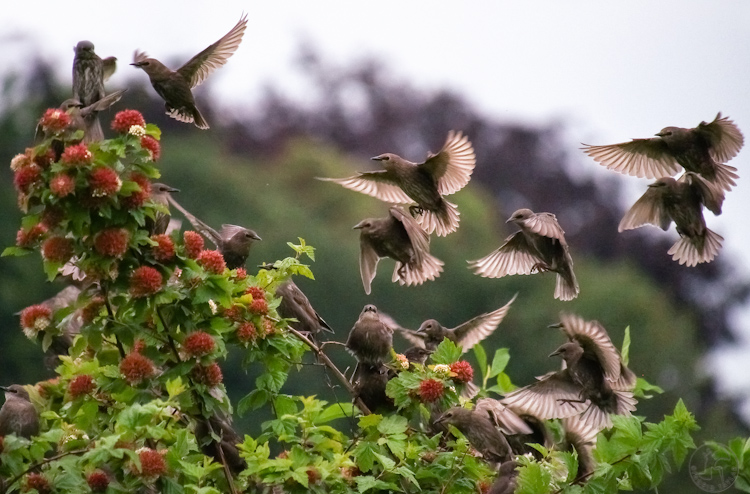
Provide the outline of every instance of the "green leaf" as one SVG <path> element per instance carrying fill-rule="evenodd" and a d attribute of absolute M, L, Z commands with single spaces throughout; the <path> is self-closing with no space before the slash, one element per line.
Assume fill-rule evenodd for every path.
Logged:
<path fill-rule="evenodd" d="M 487 358 L 486 353 L 481 343 L 474 344 L 473 351 L 476 359 L 478 363 L 479 368 L 481 372 L 483 385 L 486 385 L 487 377 L 488 377 Z"/>
<path fill-rule="evenodd" d="M 509 361 L 510 357 L 509 350 L 506 348 L 500 348 L 496 350 L 496 351 L 493 359 L 488 377 L 491 378 L 496 376 L 500 373 L 504 371 Z"/>
<path fill-rule="evenodd" d="M 248 411 L 257 409 L 261 407 L 270 400 L 270 395 L 266 390 L 260 389 L 256 389 L 238 401 L 237 412 L 239 416 L 243 416 Z"/>
<path fill-rule="evenodd" d="M 316 416 L 313 422 L 316 425 L 321 425 L 336 419 L 347 417 L 352 417 L 354 414 L 354 406 L 350 401 L 345 403 L 337 403 L 329 406 Z"/>
<path fill-rule="evenodd" d="M 432 364 L 442 364 L 449 365 L 457 361 L 461 358 L 463 352 L 460 346 L 458 346 L 450 340 L 445 337 L 431 357 Z"/>
<path fill-rule="evenodd" d="M 12 256 L 16 256 L 18 257 L 27 255 L 33 253 L 33 250 L 19 247 L 15 246 L 11 246 L 4 249 L 0 257 Z"/>
<path fill-rule="evenodd" d="M 359 493 L 367 492 L 368 490 L 375 489 L 381 492 L 391 492 L 402 491 L 394 483 L 382 481 L 372 476 L 359 476 L 355 478 L 357 484 L 357 488 Z"/>
<path fill-rule="evenodd" d="M 46 274 L 49 282 L 53 281 L 57 277 L 59 270 L 63 264 L 59 262 L 48 261 L 46 259 L 43 263 L 45 275 Z"/>
<path fill-rule="evenodd" d="M 289 396 L 285 395 L 278 395 L 274 400 L 274 407 L 277 417 L 281 418 L 286 415 L 293 415 L 297 413 L 297 407 L 294 399 Z"/>
<path fill-rule="evenodd" d="M 621 352 L 621 360 L 624 365 L 627 366 L 629 361 L 629 350 L 631 341 L 630 336 L 630 326 L 627 326 L 625 329 L 623 342 Z"/>
<path fill-rule="evenodd" d="M 383 418 L 379 423 L 377 427 L 378 431 L 382 434 L 385 435 L 401 433 L 405 433 L 408 427 L 408 422 L 405 417 L 398 415 L 390 415 Z"/>
<path fill-rule="evenodd" d="M 160 140 L 161 136 L 161 131 L 159 127 L 155 124 L 151 123 L 147 123 L 145 128 L 146 134 L 158 140 Z"/>
<path fill-rule="evenodd" d="M 182 379 L 178 375 L 178 377 L 172 380 L 167 381 L 166 388 L 170 399 L 175 397 L 182 393 L 188 388 L 182 383 Z"/>

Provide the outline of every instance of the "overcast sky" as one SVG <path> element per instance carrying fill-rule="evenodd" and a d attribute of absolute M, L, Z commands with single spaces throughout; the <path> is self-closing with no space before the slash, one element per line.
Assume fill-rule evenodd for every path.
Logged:
<path fill-rule="evenodd" d="M 571 152 L 582 142 L 604 144 L 651 136 L 665 126 L 692 127 L 722 111 L 750 136 L 750 2 L 746 0 L 574 1 L 495 1 L 452 2 L 384 0 L 373 3 L 319 0 L 261 2 L 180 0 L 151 2 L 78 0 L 74 2 L 13 2 L 3 6 L 0 16 L 0 72 L 5 72 L 33 51 L 55 64 L 63 76 L 69 77 L 74 45 L 84 38 L 94 42 L 99 56 L 117 56 L 120 68 L 107 87 L 122 85 L 136 70 L 128 65 L 136 48 L 164 61 L 185 61 L 229 31 L 245 11 L 250 21 L 242 45 L 227 64 L 211 76 L 215 95 L 250 104 L 258 99 L 262 85 L 272 82 L 303 98 L 305 93 L 291 66 L 300 40 L 312 42 L 327 60 L 341 64 L 370 55 L 381 57 L 395 77 L 429 89 L 449 87 L 465 95 L 478 108 L 499 119 L 545 124 L 553 120 L 567 124 Z M 750 207 L 750 151 L 744 149 L 730 164 L 737 167 L 742 178 L 724 202 L 724 213 L 719 219 L 706 212 L 709 226 L 725 237 L 722 256 L 738 260 L 739 271 L 750 276 L 750 230 L 746 213 Z M 710 366 L 723 375 L 736 368 L 744 379 L 724 380 L 727 391 L 750 393 L 750 374 L 746 363 L 750 357 L 750 314 L 741 318 L 741 343 L 724 353 L 723 363 L 710 358 Z M 622 183 L 629 183 L 636 200 L 649 182 L 621 175 Z M 612 174 L 587 158 L 580 160 L 586 173 Z M 677 237 L 674 229 L 664 235 Z"/>

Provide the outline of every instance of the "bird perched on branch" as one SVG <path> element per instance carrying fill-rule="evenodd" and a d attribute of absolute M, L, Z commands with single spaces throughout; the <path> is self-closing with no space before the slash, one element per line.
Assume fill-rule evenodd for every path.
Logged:
<path fill-rule="evenodd" d="M 366 294 L 370 294 L 372 281 L 375 276 L 378 263 L 381 258 L 390 257 L 396 261 L 392 279 L 402 285 L 419 285 L 428 280 L 434 280 L 442 270 L 443 262 L 429 253 L 429 236 L 417 223 L 414 219 L 398 206 L 394 206 L 389 209 L 389 216 L 385 218 L 370 218 L 362 221 L 352 228 L 360 230 L 360 272 Z"/>
<path fill-rule="evenodd" d="M 703 214 L 703 205 L 716 215 L 720 214 L 724 196 L 723 192 L 696 173 L 687 172 L 677 180 L 670 177 L 664 177 L 649 185 L 647 191 L 636 202 L 625 215 L 618 226 L 618 231 L 631 230 L 647 224 L 652 224 L 666 231 L 673 220 L 681 237 L 668 251 L 675 261 L 690 267 L 713 260 L 722 246 L 723 237 L 707 228 Z"/>
<path fill-rule="evenodd" d="M 73 99 L 79 101 L 82 108 L 89 108 L 90 110 L 81 115 L 85 124 L 84 141 L 89 142 L 104 140 L 102 128 L 98 118 L 97 113 L 109 107 L 114 102 L 100 108 L 94 107 L 98 103 L 106 100 L 107 96 L 104 87 L 104 83 L 116 70 L 116 57 L 101 58 L 95 53 L 93 43 L 87 40 L 82 40 L 74 48 L 75 53 L 72 72 L 73 84 Z"/>
<path fill-rule="evenodd" d="M 502 403 L 518 412 L 529 413 L 542 419 L 561 418 L 577 416 L 597 431 L 612 426 L 610 414 L 629 415 L 635 408 L 636 401 L 632 393 L 636 383 L 636 377 L 623 363 L 619 353 L 612 343 L 605 329 L 596 321 L 586 321 L 578 316 L 562 313 L 560 323 L 552 326 L 561 329 L 569 340 L 549 356 L 561 355 L 566 365 L 562 370 L 548 373 L 532 384 L 514 391 L 505 396 Z"/>
<path fill-rule="evenodd" d="M 456 205 L 445 200 L 443 196 L 452 194 L 463 188 L 469 181 L 475 166 L 475 154 L 469 139 L 460 132 L 450 131 L 443 147 L 437 154 L 429 154 L 425 162 L 417 164 L 406 160 L 395 154 L 387 153 L 371 158 L 382 163 L 384 170 L 360 173 L 355 176 L 341 179 L 325 178 L 320 179 L 334 182 L 352 190 L 364 193 L 386 202 L 401 204 L 416 203 L 416 207 L 410 208 L 416 215 L 417 222 L 430 234 L 435 231 L 438 236 L 444 236 L 458 229 L 459 215 Z"/>
<path fill-rule="evenodd" d="M 204 454 L 211 457 L 218 463 L 222 463 L 222 455 L 226 462 L 227 466 L 232 473 L 237 474 L 247 468 L 247 463 L 240 455 L 237 444 L 242 443 L 243 439 L 234 429 L 231 422 L 231 417 L 217 411 L 214 415 L 207 419 L 201 418 L 197 419 L 194 433 L 198 444 Z M 212 436 L 212 432 L 221 439 L 218 441 Z"/>
<path fill-rule="evenodd" d="M 223 224 L 221 231 L 218 232 L 196 217 L 183 208 L 171 195 L 167 195 L 169 203 L 181 212 L 197 231 L 203 235 L 216 246 L 223 256 L 227 266 L 230 269 L 234 269 L 244 266 L 251 248 L 255 241 L 262 239 L 252 230 L 237 225 Z"/>
<path fill-rule="evenodd" d="M 488 461 L 502 463 L 512 459 L 512 453 L 506 437 L 496 428 L 486 411 L 480 410 L 471 410 L 457 406 L 450 408 L 435 420 L 435 424 L 443 424 L 452 425 L 462 432 L 471 445 Z"/>
<path fill-rule="evenodd" d="M 351 330 L 345 345 L 348 350 L 354 355 L 359 363 L 372 365 L 376 366 L 383 363 L 390 354 L 392 347 L 392 329 L 381 321 L 377 309 L 374 305 L 366 305 Z"/>
<path fill-rule="evenodd" d="M 499 248 L 483 258 L 473 261 L 469 261 L 470 267 L 477 274 L 484 277 L 496 278 L 519 274 L 527 275 L 536 272 L 550 271 L 557 273 L 554 297 L 563 301 L 572 300 L 578 296 L 579 288 L 573 269 L 573 263 L 563 231 L 554 214 L 545 212 L 535 213 L 528 209 L 518 209 L 505 223 L 514 223 L 522 230 L 509 236 Z"/>
<path fill-rule="evenodd" d="M 20 385 L 14 384 L 7 387 L 0 387 L 5 393 L 5 402 L 0 409 L 0 436 L 11 434 L 21 437 L 29 438 L 38 434 L 40 429 L 39 416 L 37 410 L 31 402 L 29 395 L 25 388 Z"/>
<path fill-rule="evenodd" d="M 165 101 L 167 114 L 179 121 L 187 123 L 194 123 L 199 129 L 209 129 L 208 124 L 196 106 L 191 89 L 199 85 L 216 69 L 224 65 L 232 54 L 236 51 L 240 44 L 247 25 L 247 15 L 244 15 L 236 25 L 224 36 L 193 57 L 179 69 L 173 71 L 154 58 L 149 58 L 145 52 L 135 51 L 132 65 L 146 72 L 154 89 Z"/>
<path fill-rule="evenodd" d="M 145 229 L 149 231 L 150 235 L 164 234 L 168 229 L 171 217 L 168 211 L 170 202 L 171 194 L 179 192 L 180 190 L 162 183 L 152 183 L 151 190 L 150 200 L 155 204 L 164 208 L 167 212 L 161 211 L 156 212 L 153 219 L 146 217 Z"/>
<path fill-rule="evenodd" d="M 354 398 L 360 398 L 372 413 L 387 413 L 395 410 L 394 400 L 386 395 L 386 387 L 391 375 L 388 368 L 383 363 L 377 364 L 365 364 L 359 363 L 356 372 L 352 378 L 352 386 L 355 392 Z"/>
<path fill-rule="evenodd" d="M 738 178 L 735 167 L 724 164 L 735 156 L 744 145 L 744 138 L 738 127 L 727 117 L 722 117 L 719 112 L 711 123 L 702 122 L 695 128 L 666 127 L 656 134 L 656 138 L 638 139 L 616 144 L 596 146 L 584 145 L 583 150 L 596 161 L 610 169 L 633 176 L 654 179 L 675 175 L 682 169 L 697 173 L 721 189 L 728 191 L 736 184 L 734 180 Z"/>
<path fill-rule="evenodd" d="M 435 350 L 445 337 L 462 347 L 464 353 L 470 350 L 475 345 L 483 340 L 494 332 L 507 314 L 516 297 L 515 296 L 502 307 L 491 312 L 479 315 L 454 328 L 446 328 L 434 319 L 425 320 L 416 331 L 398 326 L 398 330 L 402 336 L 415 346 L 419 346 L 431 351 Z"/>
<path fill-rule="evenodd" d="M 296 323 L 289 324 L 299 331 L 314 335 L 322 331 L 333 333 L 334 332 L 312 306 L 308 298 L 291 279 L 279 284 L 275 294 L 281 298 L 281 302 L 278 308 L 279 315 L 284 318 L 292 318 L 297 319 Z"/>

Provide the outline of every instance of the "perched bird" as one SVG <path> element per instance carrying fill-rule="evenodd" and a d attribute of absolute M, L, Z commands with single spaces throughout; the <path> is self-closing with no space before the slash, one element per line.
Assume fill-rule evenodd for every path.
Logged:
<path fill-rule="evenodd" d="M 52 337 L 49 346 L 45 352 L 45 365 L 48 369 L 53 370 L 60 364 L 59 356 L 68 354 L 76 336 L 80 333 L 80 330 L 83 325 L 82 309 L 75 309 L 61 321 L 60 330 L 60 334 Z M 50 298 L 43 301 L 39 304 L 49 308 L 53 314 L 59 310 L 69 308 L 74 308 L 83 290 L 75 285 L 69 285 Z M 38 340 L 41 344 L 47 332 L 39 332 L 37 335 Z"/>
<path fill-rule="evenodd" d="M 699 174 L 710 182 L 727 191 L 736 184 L 734 180 L 738 178 L 735 167 L 723 164 L 736 155 L 744 144 L 744 138 L 738 127 L 727 117 L 722 117 L 720 112 L 711 123 L 702 122 L 695 128 L 666 127 L 650 139 L 636 139 L 619 144 L 596 146 L 586 145 L 581 149 L 596 161 L 610 169 L 633 176 L 654 179 L 675 175 L 680 171 L 680 167 Z"/>
<path fill-rule="evenodd" d="M 427 349 L 423 347 L 417 346 L 412 346 L 402 353 L 406 357 L 410 364 L 416 364 L 425 365 L 428 358 L 432 355 L 433 351 Z"/>
<path fill-rule="evenodd" d="M 110 94 L 88 106 L 84 106 L 78 99 L 67 99 L 61 104 L 59 108 L 67 113 L 71 118 L 71 123 L 60 136 L 64 140 L 68 140 L 72 139 L 74 133 L 79 130 L 83 131 L 83 142 L 90 142 L 103 139 L 103 135 L 95 136 L 92 138 L 90 134 L 91 130 L 87 125 L 87 120 L 93 114 L 108 108 L 120 100 L 123 94 L 127 90 L 119 90 Z M 52 144 L 57 160 L 64 150 L 64 143 L 55 139 Z M 43 131 L 41 124 L 37 126 L 35 138 L 37 142 L 50 137 L 51 136 Z"/>
<path fill-rule="evenodd" d="M 519 473 L 516 469 L 520 464 L 514 460 L 512 460 L 502 464 L 498 470 L 498 476 L 490 488 L 487 494 L 515 494 L 518 484 L 517 480 Z"/>
<path fill-rule="evenodd" d="M 247 462 L 240 456 L 237 444 L 242 443 L 243 439 L 239 435 L 233 428 L 230 417 L 221 414 L 215 415 L 208 419 L 202 418 L 196 421 L 195 429 L 194 433 L 198 444 L 204 454 L 211 457 L 217 462 L 222 463 L 221 457 L 223 456 L 230 471 L 235 475 L 247 468 Z M 212 436 L 212 432 L 221 439 L 218 441 Z"/>
<path fill-rule="evenodd" d="M 470 141 L 460 132 L 449 131 L 444 147 L 436 154 L 429 154 L 425 162 L 417 164 L 406 160 L 395 154 L 387 153 L 371 158 L 382 163 L 384 170 L 360 173 L 352 177 L 341 179 L 322 178 L 321 180 L 332 181 L 352 190 L 364 193 L 386 202 L 402 204 L 414 203 L 418 205 L 411 211 L 418 212 L 417 221 L 430 235 L 434 230 L 438 236 L 444 236 L 458 229 L 459 215 L 456 205 L 445 200 L 443 196 L 452 194 L 463 188 L 469 181 L 476 162 L 474 151 Z"/>
<path fill-rule="evenodd" d="M 516 297 L 515 296 L 502 307 L 494 311 L 477 316 L 452 329 L 446 328 L 434 319 L 429 319 L 423 322 L 417 331 L 415 331 L 398 326 L 399 331 L 402 336 L 415 346 L 423 347 L 433 352 L 445 337 L 458 345 L 466 352 L 494 332 L 507 314 Z"/>
<path fill-rule="evenodd" d="M 146 217 L 145 227 L 151 236 L 167 232 L 171 218 L 169 211 L 169 200 L 172 194 L 180 191 L 177 189 L 162 183 L 153 183 L 151 186 L 151 193 L 150 198 L 151 202 L 160 207 L 163 207 L 166 212 L 162 211 L 156 211 L 153 218 Z"/>
<path fill-rule="evenodd" d="M 29 395 L 25 388 L 20 385 L 14 384 L 7 387 L 0 387 L 5 393 L 5 402 L 0 410 L 0 436 L 11 434 L 21 437 L 29 438 L 38 434 L 40 427 L 38 412 L 30 400 Z"/>
<path fill-rule="evenodd" d="M 170 204 L 180 211 L 199 233 L 203 235 L 216 246 L 223 256 L 227 266 L 230 269 L 234 269 L 244 266 L 251 248 L 255 241 L 262 239 L 252 230 L 240 226 L 228 224 L 223 224 L 220 232 L 218 232 L 196 217 L 183 208 L 170 194 L 167 198 Z"/>
<path fill-rule="evenodd" d="M 392 329 L 382 322 L 379 317 L 377 308 L 373 305 L 366 305 L 351 330 L 345 345 L 348 350 L 354 355 L 360 364 L 378 365 L 383 363 L 390 354 L 392 347 Z"/>
<path fill-rule="evenodd" d="M 85 142 L 101 141 L 104 137 L 103 132 L 97 115 L 98 111 L 108 108 L 111 104 L 98 108 L 91 107 L 107 98 L 103 84 L 116 70 L 116 57 L 101 58 L 95 53 L 93 43 L 84 39 L 78 43 L 74 49 L 75 54 L 74 58 L 72 75 L 73 79 L 73 99 L 80 102 L 82 108 L 92 108 L 82 116 L 85 123 L 85 129 L 84 138 Z"/>
<path fill-rule="evenodd" d="M 165 101 L 167 114 L 179 121 L 187 123 L 194 123 L 199 129 L 208 129 L 209 126 L 196 106 L 191 90 L 200 84 L 216 69 L 224 65 L 232 54 L 236 51 L 240 44 L 247 25 L 247 15 L 244 15 L 240 20 L 227 34 L 192 58 L 177 70 L 173 71 L 154 58 L 149 58 L 145 52 L 135 51 L 132 65 L 146 72 L 154 89 Z"/>
<path fill-rule="evenodd" d="M 298 321 L 290 325 L 299 331 L 315 335 L 321 331 L 334 332 L 330 327 L 315 310 L 306 296 L 293 281 L 290 279 L 279 285 L 275 294 L 281 298 L 281 302 L 278 308 L 279 315 L 284 318 L 293 318 Z"/>
<path fill-rule="evenodd" d="M 691 267 L 701 263 L 712 261 L 721 249 L 723 237 L 707 228 L 703 215 L 703 205 L 716 214 L 720 214 L 724 196 L 723 192 L 696 173 L 687 172 L 677 180 L 670 177 L 663 177 L 648 186 L 648 190 L 636 202 L 625 215 L 619 224 L 618 231 L 634 229 L 647 224 L 652 224 L 666 231 L 673 220 L 681 238 L 669 249 L 668 254 L 673 255 L 673 260 Z"/>
<path fill-rule="evenodd" d="M 360 398 L 372 413 L 387 413 L 395 410 L 394 400 L 386 395 L 386 386 L 391 376 L 387 367 L 382 363 L 379 364 L 358 364 L 356 372 L 352 379 L 352 383 L 355 393 L 354 399 Z"/>
<path fill-rule="evenodd" d="M 450 408 L 434 421 L 438 423 L 452 425 L 462 432 L 471 445 L 482 454 L 487 461 L 502 463 L 512 459 L 511 449 L 505 436 L 496 428 L 489 415 L 483 411 L 471 410 L 457 406 Z"/>
<path fill-rule="evenodd" d="M 518 209 L 505 223 L 515 223 L 521 230 L 509 236 L 499 248 L 483 258 L 473 261 L 469 261 L 470 267 L 477 274 L 484 277 L 499 278 L 508 275 L 522 274 L 526 275 L 536 272 L 551 271 L 557 273 L 554 297 L 563 301 L 572 300 L 578 296 L 579 286 L 573 271 L 573 263 L 564 234 L 554 214 L 545 212 L 535 213 L 528 209 Z"/>
<path fill-rule="evenodd" d="M 622 363 L 619 353 L 612 343 L 605 329 L 596 321 L 585 321 L 578 316 L 563 313 L 559 324 L 553 326 L 561 329 L 569 340 L 549 356 L 561 355 L 566 365 L 561 371 L 548 373 L 532 384 L 514 391 L 505 396 L 502 403 L 518 412 L 528 413 L 543 419 L 570 417 L 580 415 L 579 419 L 598 431 L 611 426 L 610 414 L 629 415 L 635 408 L 636 401 L 632 393 L 636 380 L 635 375 Z"/>
<path fill-rule="evenodd" d="M 434 280 L 442 271 L 443 262 L 429 254 L 429 235 L 419 226 L 415 220 L 399 207 L 394 206 L 389 209 L 390 215 L 385 218 L 370 218 L 362 221 L 352 228 L 360 230 L 360 272 L 366 295 L 371 293 L 371 283 L 375 276 L 378 263 L 381 258 L 390 257 L 396 261 L 392 279 L 402 285 L 419 285 L 428 280 Z"/>

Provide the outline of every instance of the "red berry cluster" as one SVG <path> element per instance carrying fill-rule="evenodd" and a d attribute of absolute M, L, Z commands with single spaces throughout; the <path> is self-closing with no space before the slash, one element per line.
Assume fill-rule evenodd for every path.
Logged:
<path fill-rule="evenodd" d="M 207 272 L 214 274 L 222 274 L 226 268 L 226 264 L 222 254 L 216 250 L 203 250 L 198 255 L 196 260 Z"/>
<path fill-rule="evenodd" d="M 119 369 L 124 379 L 131 385 L 136 385 L 145 380 L 153 376 L 155 372 L 155 367 L 152 361 L 139 353 L 130 353 L 121 361 Z"/>
<path fill-rule="evenodd" d="M 174 258 L 175 254 L 175 247 L 171 238 L 165 234 L 159 234 L 151 237 L 151 240 L 155 241 L 157 245 L 152 247 L 152 250 L 154 257 L 157 261 L 164 262 L 168 261 Z"/>
<path fill-rule="evenodd" d="M 162 274 L 155 268 L 148 266 L 140 266 L 133 271 L 130 278 L 129 292 L 134 297 L 143 297 L 155 294 L 161 289 L 163 282 Z"/>
<path fill-rule="evenodd" d="M 41 320 L 48 324 L 51 319 L 52 313 L 50 308 L 44 305 L 38 304 L 27 307 L 23 309 L 20 315 L 21 324 L 22 328 L 33 328 L 37 325 L 37 321 Z"/>
<path fill-rule="evenodd" d="M 192 371 L 192 375 L 196 382 L 212 387 L 220 384 L 223 380 L 222 372 L 220 367 L 217 362 L 213 362 L 206 366 L 199 364 L 194 367 Z"/>
<path fill-rule="evenodd" d="M 62 237 L 58 236 L 54 236 L 47 239 L 43 242 L 41 251 L 43 258 L 49 261 L 63 263 L 68 261 L 73 256 L 74 250 L 74 244 L 72 239 Z"/>
<path fill-rule="evenodd" d="M 49 482 L 42 474 L 38 473 L 29 473 L 26 477 L 23 489 L 26 492 L 36 489 L 39 494 L 48 494 L 52 492 L 52 488 Z"/>
<path fill-rule="evenodd" d="M 185 249 L 187 257 L 193 259 L 197 258 L 203 249 L 204 245 L 204 241 L 202 237 L 197 232 L 193 231 L 185 231 L 183 235 Z"/>
<path fill-rule="evenodd" d="M 104 472 L 100 470 L 96 470 L 87 476 L 87 483 L 90 489 L 94 492 L 105 492 L 109 485 L 109 476 Z"/>
<path fill-rule="evenodd" d="M 212 336 L 204 331 L 195 331 L 186 337 L 183 342 L 183 347 L 188 354 L 195 357 L 200 357 L 209 354 L 214 351 L 216 344 Z"/>
<path fill-rule="evenodd" d="M 94 248 L 96 252 L 104 256 L 111 257 L 120 257 L 127 251 L 130 234 L 128 231 L 122 228 L 109 228 L 101 231 L 94 237 Z"/>
<path fill-rule="evenodd" d="M 444 390 L 444 385 L 439 381 L 431 378 L 423 381 L 420 384 L 418 393 L 422 402 L 433 402 L 439 400 L 443 396 Z"/>
<path fill-rule="evenodd" d="M 84 143 L 73 145 L 67 147 L 62 154 L 60 160 L 64 164 L 70 166 L 76 166 L 87 165 L 92 162 L 93 156 Z"/>
<path fill-rule="evenodd" d="M 139 453 L 139 457 L 141 465 L 140 475 L 144 477 L 157 477 L 166 473 L 167 467 L 165 459 L 158 451 L 148 448 L 143 448 Z"/>
<path fill-rule="evenodd" d="M 42 182 L 42 168 L 35 164 L 30 164 L 22 167 L 15 171 L 14 176 L 14 186 L 18 192 L 24 193 L 28 193 L 33 186 Z"/>
<path fill-rule="evenodd" d="M 49 185 L 52 194 L 61 198 L 73 193 L 75 190 L 75 179 L 71 176 L 65 173 L 58 173 L 51 177 Z"/>
<path fill-rule="evenodd" d="M 115 195 L 121 188 L 122 182 L 118 175 L 113 169 L 106 167 L 99 167 L 92 171 L 89 177 L 89 185 L 92 197 L 110 197 Z"/>
<path fill-rule="evenodd" d="M 92 376 L 91 375 L 83 374 L 75 377 L 69 384 L 69 391 L 71 395 L 74 399 L 84 395 L 88 395 L 93 392 L 96 386 Z"/>
<path fill-rule="evenodd" d="M 160 143 L 153 137 L 148 135 L 144 135 L 141 139 L 140 143 L 142 148 L 148 150 L 150 154 L 152 161 L 158 161 L 160 157 L 161 151 Z"/>
<path fill-rule="evenodd" d="M 129 180 L 137 183 L 141 190 L 132 192 L 130 195 L 122 198 L 121 202 L 125 208 L 134 209 L 141 207 L 150 198 L 151 192 L 151 184 L 149 179 L 144 175 L 135 171 L 129 176 Z"/>
<path fill-rule="evenodd" d="M 459 361 L 450 365 L 450 369 L 452 373 L 456 373 L 453 379 L 461 383 L 466 383 L 472 381 L 473 377 L 473 369 L 470 363 L 466 361 Z"/>
<path fill-rule="evenodd" d="M 30 248 L 39 241 L 48 231 L 47 227 L 43 223 L 39 223 L 28 229 L 21 229 L 17 232 L 16 239 L 16 245 L 20 247 Z"/>
<path fill-rule="evenodd" d="M 139 111 L 130 109 L 120 111 L 116 114 L 111 124 L 111 128 L 117 132 L 123 134 L 127 134 L 131 127 L 135 125 L 145 127 L 146 123 L 142 115 Z"/>
<path fill-rule="evenodd" d="M 50 109 L 46 110 L 39 123 L 43 130 L 48 133 L 57 133 L 67 128 L 71 122 L 71 118 L 68 113 L 60 109 Z"/>
<path fill-rule="evenodd" d="M 236 331 L 236 335 L 239 341 L 244 342 L 254 341 L 258 336 L 258 330 L 254 323 L 249 321 L 243 321 L 239 326 Z"/>

